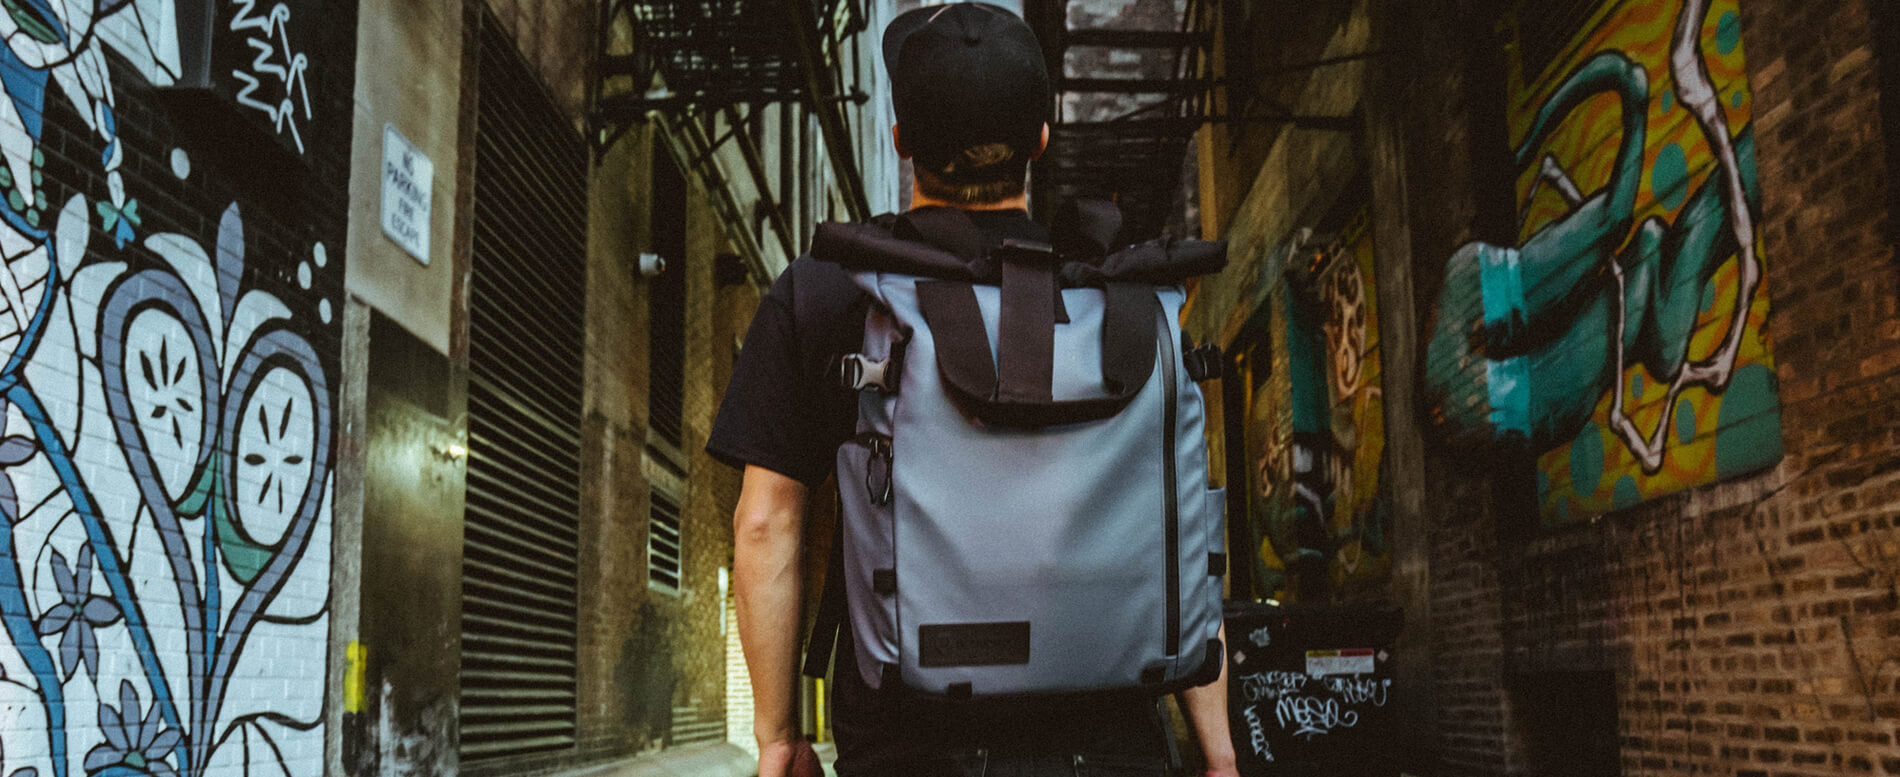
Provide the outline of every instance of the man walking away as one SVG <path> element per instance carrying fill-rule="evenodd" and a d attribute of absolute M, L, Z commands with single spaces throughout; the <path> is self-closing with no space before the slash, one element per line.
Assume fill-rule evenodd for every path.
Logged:
<path fill-rule="evenodd" d="M 858 395 L 836 379 L 835 357 L 860 349 L 868 299 L 839 265 L 805 256 L 792 263 L 758 306 L 707 447 L 712 456 L 745 470 L 735 521 L 735 586 L 739 630 L 753 686 L 760 777 L 819 774 L 818 761 L 801 735 L 794 705 L 803 581 L 802 542 L 808 495 L 826 481 L 839 446 L 857 434 Z M 1046 147 L 1051 94 L 1041 50 L 1024 21 L 996 6 L 970 3 L 920 8 L 897 17 L 885 32 L 883 52 L 891 77 L 897 122 L 892 137 L 900 156 L 915 160 L 912 215 L 942 208 L 962 211 L 989 250 L 1009 240 L 1049 244 L 1050 234 L 1027 216 L 1025 186 L 1027 166 Z M 839 746 L 838 773 L 844 777 L 959 775 L 1164 775 L 1171 734 L 1163 725 L 1154 694 L 1138 690 L 951 700 L 910 692 L 898 681 L 874 689 L 863 680 L 847 627 L 835 652 L 833 726 Z M 1217 681 L 1179 694 L 1202 746 L 1209 775 L 1236 775 L 1228 731 L 1224 667 Z"/>

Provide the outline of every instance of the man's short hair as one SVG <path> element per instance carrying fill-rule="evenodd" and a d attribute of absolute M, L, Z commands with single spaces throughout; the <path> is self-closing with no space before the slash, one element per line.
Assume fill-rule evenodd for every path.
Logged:
<path fill-rule="evenodd" d="M 1032 155 L 1001 142 L 982 144 L 967 148 L 945 165 L 935 169 L 916 160 L 913 170 L 920 192 L 929 197 L 955 204 L 979 204 L 999 201 L 1024 194 L 1028 161 Z"/>

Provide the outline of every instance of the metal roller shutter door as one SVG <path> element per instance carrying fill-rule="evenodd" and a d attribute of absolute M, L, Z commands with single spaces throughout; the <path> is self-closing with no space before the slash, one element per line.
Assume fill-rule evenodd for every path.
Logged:
<path fill-rule="evenodd" d="M 579 462 L 585 292 L 586 152 L 582 140 L 523 61 L 510 35 L 485 11 L 480 40 L 470 310 L 469 450 L 463 581 L 461 759 L 471 761 L 572 747 L 575 738 Z"/>

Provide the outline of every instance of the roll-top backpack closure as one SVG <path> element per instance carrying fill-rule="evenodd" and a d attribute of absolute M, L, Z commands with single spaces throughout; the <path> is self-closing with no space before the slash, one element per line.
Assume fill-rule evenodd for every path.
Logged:
<path fill-rule="evenodd" d="M 1158 359 L 1157 329 L 1163 313 L 1154 288 L 1218 270 L 1225 264 L 1224 245 L 1218 242 L 1155 240 L 1101 256 L 1070 257 L 1041 242 L 1010 240 L 986 252 L 982 234 L 964 212 L 953 208 L 926 208 L 864 224 L 820 224 L 812 246 L 813 257 L 852 269 L 922 276 L 916 284 L 918 308 L 935 342 L 937 367 L 947 390 L 967 412 L 988 426 L 1037 427 L 1092 421 L 1116 415 L 1147 384 Z M 1104 293 L 1101 333 L 1102 396 L 1063 400 L 1053 399 L 1055 325 L 1068 320 L 1062 305 L 1061 288 L 1096 287 Z M 1000 287 L 997 351 L 992 359 L 986 327 L 973 286 L 978 283 Z M 1107 243 L 1100 236 L 1089 240 L 1058 240 L 1067 247 L 1099 248 Z M 1107 219 L 1096 217 L 1097 230 Z"/>
<path fill-rule="evenodd" d="M 1000 283 L 1003 251 L 987 251 L 980 232 L 963 211 L 951 208 L 925 208 L 894 216 L 882 216 L 865 223 L 826 222 L 817 226 L 810 252 L 816 260 L 834 262 L 849 270 L 885 272 L 996 285 Z M 1056 251 L 1052 264 L 1059 288 L 1100 287 L 1115 281 L 1170 287 L 1196 277 L 1220 272 L 1226 265 L 1226 244 L 1222 241 L 1158 238 L 1097 254 L 1101 241 L 1068 236 L 1060 228 L 1055 236 Z"/>

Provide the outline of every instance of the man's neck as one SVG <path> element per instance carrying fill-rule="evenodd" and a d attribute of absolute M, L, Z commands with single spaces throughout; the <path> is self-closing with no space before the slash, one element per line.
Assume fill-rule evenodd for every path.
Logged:
<path fill-rule="evenodd" d="M 943 207 L 977 211 L 1027 210 L 1027 196 L 1025 192 L 1002 200 L 980 203 L 957 203 L 932 197 L 913 188 L 910 208 L 915 209 L 930 207 Z"/>

